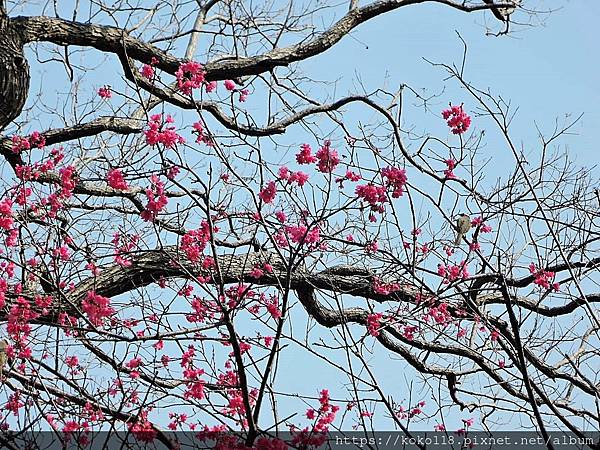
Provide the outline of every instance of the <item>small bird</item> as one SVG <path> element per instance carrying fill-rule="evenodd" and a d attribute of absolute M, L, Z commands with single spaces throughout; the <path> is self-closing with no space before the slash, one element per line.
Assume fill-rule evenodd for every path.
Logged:
<path fill-rule="evenodd" d="M 456 234 L 455 245 L 460 245 L 464 236 L 467 234 L 471 227 L 471 221 L 470 217 L 466 214 L 463 213 L 458 216 L 456 224 Z"/>
<path fill-rule="evenodd" d="M 4 340 L 0 340 L 0 382 L 1 382 L 3 375 L 3 370 L 5 365 L 6 365 L 8 358 L 7 353 L 7 349 L 9 344 L 7 340 L 3 339 Z"/>
<path fill-rule="evenodd" d="M 486 4 L 490 5 L 499 4 L 510 4 L 515 6 L 505 7 L 497 7 L 491 8 L 491 11 L 498 20 L 503 21 L 508 21 L 509 17 L 521 3 L 521 0 L 483 0 Z"/>

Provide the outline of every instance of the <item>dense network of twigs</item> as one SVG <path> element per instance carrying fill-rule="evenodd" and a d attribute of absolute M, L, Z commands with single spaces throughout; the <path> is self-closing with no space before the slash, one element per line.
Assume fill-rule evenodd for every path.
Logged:
<path fill-rule="evenodd" d="M 490 154 L 481 125 L 438 136 L 403 129 L 402 102 L 409 97 L 426 108 L 429 100 L 409 88 L 339 97 L 304 70 L 302 62 L 330 50 L 362 23 L 422 1 L 388 0 L 348 3 L 208 0 L 181 2 L 77 2 L 76 9 L 39 9 L 25 1 L 0 3 L 0 153 L 3 158 L 0 209 L 0 306 L 1 336 L 9 343 L 0 388 L 0 426 L 12 430 L 51 428 L 76 433 L 111 428 L 128 430 L 143 440 L 157 439 L 173 447 L 164 430 L 243 430 L 241 442 L 250 447 L 273 431 L 295 429 L 317 434 L 333 427 L 366 429 L 385 422 L 410 434 L 413 424 L 452 430 L 451 411 L 476 419 L 472 427 L 490 429 L 510 417 L 546 436 L 548 428 L 559 427 L 583 436 L 586 430 L 599 430 L 598 277 L 600 231 L 597 181 L 552 148 L 574 123 L 563 123 L 525 154 L 509 133 L 514 109 L 491 92 L 475 88 L 455 66 L 437 66 L 464 89 L 472 123 L 485 123 L 503 146 Z M 523 2 L 431 0 L 442 8 L 499 18 L 503 34 L 527 5 Z M 392 365 L 411 380 L 412 393 L 388 391 L 378 379 L 381 365 Z M 292 379 L 305 357 L 319 362 L 336 378 Z M 473 225 L 459 246 L 454 244 L 457 213 L 468 213 Z M 48 62 L 61 67 L 61 85 L 35 74 Z M 503 177 L 491 170 L 498 152 L 508 161 Z M 351 111 L 360 112 L 371 122 L 352 120 Z M 320 393 L 343 385 L 345 395 Z M 450 119 L 466 113 L 457 105 Z"/>

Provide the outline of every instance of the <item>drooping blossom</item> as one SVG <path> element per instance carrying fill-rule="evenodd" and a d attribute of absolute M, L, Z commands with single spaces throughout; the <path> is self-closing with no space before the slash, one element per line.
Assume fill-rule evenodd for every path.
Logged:
<path fill-rule="evenodd" d="M 442 117 L 447 120 L 447 124 L 450 128 L 453 134 L 461 134 L 466 132 L 470 126 L 471 122 L 471 117 L 464 111 L 462 103 L 461 105 L 451 105 L 449 109 L 442 111 Z"/>
<path fill-rule="evenodd" d="M 539 286 L 545 289 L 552 289 L 555 291 L 560 291 L 560 283 L 556 282 L 553 282 L 556 274 L 552 271 L 548 271 L 537 267 L 533 262 L 529 266 L 529 271 L 534 277 L 534 284 Z"/>
<path fill-rule="evenodd" d="M 447 159 L 444 161 L 447 167 L 443 172 L 446 179 L 452 179 L 456 178 L 456 176 L 453 171 L 456 166 L 457 163 L 455 159 L 449 158 L 451 159 Z"/>
<path fill-rule="evenodd" d="M 98 89 L 98 94 L 101 98 L 106 99 L 110 99 L 112 96 L 112 92 L 110 86 L 104 86 Z"/>
<path fill-rule="evenodd" d="M 20 153 L 23 151 L 29 150 L 34 148 L 43 149 L 46 143 L 45 137 L 37 131 L 33 131 L 28 137 L 24 137 L 16 135 L 12 136 L 12 142 L 11 151 L 14 153 Z"/>
<path fill-rule="evenodd" d="M 224 86 L 226 90 L 231 91 L 235 90 L 235 88 L 236 86 L 234 81 L 232 80 L 225 80 L 224 82 Z"/>
<path fill-rule="evenodd" d="M 168 200 L 165 194 L 165 188 L 164 184 L 157 175 L 151 175 L 151 187 L 146 188 L 145 192 L 147 199 L 147 203 L 145 209 L 141 212 L 140 217 L 144 220 L 149 222 L 154 221 L 160 212 L 166 207 Z"/>
<path fill-rule="evenodd" d="M 300 164 L 309 164 L 313 163 L 317 161 L 317 158 L 312 154 L 312 150 L 309 144 L 303 144 L 302 143 L 300 152 L 296 154 L 296 161 Z"/>
<path fill-rule="evenodd" d="M 86 297 L 82 302 L 82 310 L 87 316 L 90 322 L 95 326 L 102 326 L 106 318 L 107 318 L 114 314 L 115 310 L 110 305 L 111 303 L 109 298 L 100 295 L 93 291 L 89 291 Z"/>
<path fill-rule="evenodd" d="M 185 254 L 190 262 L 196 263 L 200 261 L 204 250 L 209 241 L 210 241 L 211 235 L 209 223 L 205 220 L 203 220 L 199 228 L 195 230 L 191 230 L 185 233 L 181 240 L 181 249 Z"/>
<path fill-rule="evenodd" d="M 108 171 L 107 176 L 107 184 L 114 189 L 119 190 L 125 190 L 130 189 L 120 169 L 116 168 Z"/>
<path fill-rule="evenodd" d="M 381 325 L 381 321 L 384 316 L 382 313 L 373 313 L 368 315 L 367 320 L 367 328 L 370 335 L 375 337 L 379 336 L 380 332 Z"/>
<path fill-rule="evenodd" d="M 176 127 L 170 124 L 174 123 L 174 119 L 168 114 L 164 122 L 162 114 L 156 114 L 151 116 L 150 121 L 147 128 L 144 132 L 146 139 L 146 143 L 153 146 L 158 144 L 162 144 L 167 148 L 174 148 L 176 144 L 180 144 L 185 142 L 185 139 L 176 132 Z"/>
<path fill-rule="evenodd" d="M 0 228 L 9 231 L 11 230 L 14 222 L 13 212 L 12 207 L 14 202 L 9 198 L 4 198 L 0 203 Z"/>
<path fill-rule="evenodd" d="M 196 89 L 201 87 L 205 80 L 205 73 L 203 67 L 200 63 L 193 61 L 189 61 L 181 64 L 175 74 L 177 79 L 177 86 L 179 91 L 186 95 L 190 95 L 193 89 Z"/>
<path fill-rule="evenodd" d="M 384 178 L 386 178 L 386 186 L 391 187 L 392 189 L 392 197 L 397 198 L 403 195 L 404 189 L 407 182 L 406 170 L 394 167 L 388 167 L 381 170 L 381 173 Z"/>
<path fill-rule="evenodd" d="M 317 166 L 318 170 L 323 173 L 330 173 L 334 171 L 336 167 L 340 162 L 340 159 L 336 150 L 331 149 L 331 140 L 326 140 L 321 148 L 317 151 L 316 156 L 318 161 Z"/>
<path fill-rule="evenodd" d="M 270 181 L 267 185 L 262 188 L 258 195 L 261 200 L 266 203 L 272 203 L 276 197 L 277 191 L 276 185 L 274 181 Z"/>

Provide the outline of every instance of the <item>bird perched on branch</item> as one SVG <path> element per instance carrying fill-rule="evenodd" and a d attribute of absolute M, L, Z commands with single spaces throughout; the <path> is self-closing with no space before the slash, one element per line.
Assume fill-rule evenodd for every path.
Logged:
<path fill-rule="evenodd" d="M 483 0 L 485 4 L 491 5 L 500 4 L 509 4 L 513 6 L 505 7 L 495 7 L 491 8 L 491 11 L 497 19 L 504 22 L 508 21 L 509 17 L 521 3 L 521 0 Z"/>
<path fill-rule="evenodd" d="M 455 245 L 460 245 L 464 236 L 467 234 L 471 227 L 471 221 L 470 217 L 466 214 L 463 213 L 458 216 L 456 224 L 456 234 Z"/>
<path fill-rule="evenodd" d="M 7 352 L 8 347 L 9 343 L 6 339 L 2 339 L 4 340 L 0 340 L 0 382 L 2 379 L 3 375 L 3 371 L 8 359 Z"/>

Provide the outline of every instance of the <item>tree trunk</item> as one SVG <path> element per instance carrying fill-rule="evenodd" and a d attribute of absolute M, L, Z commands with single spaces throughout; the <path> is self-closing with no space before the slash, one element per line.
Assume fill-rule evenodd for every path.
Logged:
<path fill-rule="evenodd" d="M 13 27 L 3 7 L 3 1 L 0 0 L 0 132 L 17 117 L 18 117 L 22 110 L 26 101 L 28 93 L 30 76 L 28 64 L 24 56 L 23 49 L 23 40 L 17 30 Z"/>

